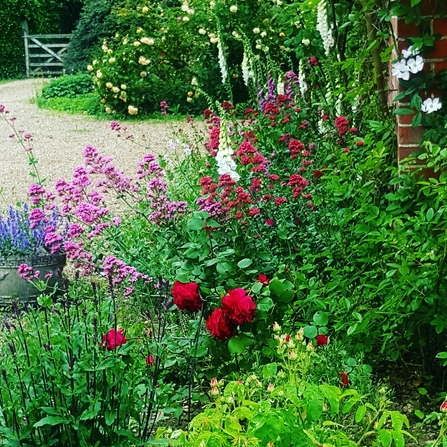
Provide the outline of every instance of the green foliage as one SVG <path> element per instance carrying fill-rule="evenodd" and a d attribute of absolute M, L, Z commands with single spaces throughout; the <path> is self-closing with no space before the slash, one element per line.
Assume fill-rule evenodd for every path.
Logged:
<path fill-rule="evenodd" d="M 83 95 L 91 93 L 94 88 L 89 75 L 80 73 L 73 75 L 66 75 L 53 79 L 43 87 L 41 95 L 44 99 L 59 97 L 73 98 L 79 95 Z"/>
<path fill-rule="evenodd" d="M 98 97 L 96 93 L 93 93 L 85 95 L 79 95 L 73 98 L 59 97 L 45 99 L 41 96 L 37 96 L 37 104 L 39 108 L 45 109 L 49 109 L 62 112 L 66 112 L 74 114 L 86 114 L 99 116 L 102 112 L 101 105 Z"/>
<path fill-rule="evenodd" d="M 192 420 L 187 434 L 160 429 L 157 434 L 158 438 L 169 438 L 170 445 L 189 446 L 215 445 L 223 446 L 237 444 L 243 446 L 311 446 L 315 445 L 360 446 L 366 439 L 374 445 L 389 446 L 405 446 L 405 436 L 410 436 L 406 430 L 410 426 L 407 417 L 388 408 L 391 402 L 387 399 L 385 390 L 381 390 L 377 395 L 378 401 L 374 406 L 366 397 L 351 387 L 345 390 L 333 385 L 312 383 L 305 380 L 306 372 L 315 361 L 313 349 L 308 349 L 299 332 L 287 341 L 284 336 L 278 337 L 278 362 L 270 363 L 263 368 L 262 377 L 252 374 L 238 380 L 228 382 L 224 388 L 223 380 L 212 379 L 209 393 L 214 402 Z M 312 377 L 312 366 L 309 371 Z"/>
<path fill-rule="evenodd" d="M 0 351 L 1 364 L 0 419 L 0 445 L 18 445 L 39 446 L 75 444 L 81 446 L 105 445 L 128 446 L 135 445 L 148 438 L 153 427 L 153 420 L 160 411 L 178 416 L 183 410 L 177 403 L 182 395 L 181 388 L 167 381 L 167 372 L 171 366 L 165 355 L 173 348 L 159 326 L 150 338 L 144 336 L 141 324 L 131 326 L 126 322 L 121 323 L 127 328 L 123 335 L 118 327 L 118 317 L 115 300 L 104 296 L 103 288 L 95 284 L 92 290 L 85 284 L 71 284 L 61 304 L 54 304 L 50 296 L 42 295 L 38 298 L 39 309 L 22 314 L 15 304 L 13 315 L 5 324 Z"/>
<path fill-rule="evenodd" d="M 69 72 L 85 71 L 85 70 L 95 51 L 95 47 L 99 46 L 102 39 L 112 37 L 117 31 L 118 22 L 114 21 L 110 14 L 113 6 L 117 6 L 120 3 L 115 0 L 103 0 L 99 1 L 91 0 L 85 0 L 81 14 L 67 49 L 64 60 L 64 68 Z"/>
<path fill-rule="evenodd" d="M 29 33 L 47 33 L 70 32 L 78 16 L 81 4 L 81 0 L 46 0 L 42 1 L 38 0 L 3 0 L 0 12 L 0 23 L 2 23 L 2 32 L 0 38 L 0 79 L 4 79 L 16 77 L 22 75 L 25 70 L 25 60 L 22 28 L 21 23 L 25 18 L 28 22 L 29 28 Z"/>

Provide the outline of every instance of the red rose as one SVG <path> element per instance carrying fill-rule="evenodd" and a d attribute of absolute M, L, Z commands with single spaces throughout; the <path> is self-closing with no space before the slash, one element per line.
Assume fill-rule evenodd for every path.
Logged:
<path fill-rule="evenodd" d="M 198 293 L 198 284 L 194 282 L 188 283 L 182 283 L 178 281 L 175 281 L 171 292 L 174 302 L 179 310 L 187 310 L 193 312 L 197 312 L 201 309 L 202 301 Z"/>
<path fill-rule="evenodd" d="M 124 334 L 124 329 L 120 329 L 116 332 L 114 328 L 112 328 L 108 331 L 107 335 L 102 335 L 103 345 L 105 342 L 106 346 L 106 349 L 110 351 L 115 350 L 116 348 L 121 346 L 127 342 L 127 339 L 124 337 L 123 332 Z"/>
<path fill-rule="evenodd" d="M 317 346 L 322 346 L 327 344 L 328 342 L 328 338 L 327 336 L 323 334 L 319 334 L 316 338 L 316 342 Z"/>
<path fill-rule="evenodd" d="M 341 378 L 343 387 L 347 387 L 349 383 L 349 379 L 347 373 L 345 372 L 340 372 L 339 374 Z"/>
<path fill-rule="evenodd" d="M 153 356 L 150 353 L 146 358 L 146 365 L 150 367 L 152 366 L 155 360 Z"/>
<path fill-rule="evenodd" d="M 230 321 L 225 313 L 223 313 L 222 308 L 215 308 L 207 320 L 206 327 L 210 332 L 212 337 L 216 338 L 220 340 L 225 340 L 231 337 L 234 333 L 234 324 Z"/>
<path fill-rule="evenodd" d="M 222 310 L 227 314 L 230 321 L 240 325 L 246 322 L 251 322 L 255 316 L 256 312 L 256 306 L 251 297 L 247 295 L 244 289 L 238 288 L 229 291 L 227 295 L 222 298 Z"/>
<path fill-rule="evenodd" d="M 267 278 L 265 274 L 260 274 L 257 279 L 259 279 L 257 280 L 263 284 L 263 285 L 267 286 L 269 284 L 270 280 L 271 279 Z"/>
<path fill-rule="evenodd" d="M 440 408 L 440 412 L 444 412 L 443 413 L 447 412 L 447 400 L 446 400 L 441 404 Z"/>

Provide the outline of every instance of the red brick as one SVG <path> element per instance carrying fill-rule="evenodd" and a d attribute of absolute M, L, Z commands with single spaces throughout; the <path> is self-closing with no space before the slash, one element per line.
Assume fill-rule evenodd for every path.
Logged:
<path fill-rule="evenodd" d="M 444 69 L 447 69 L 447 62 L 438 62 L 434 63 L 434 73 L 436 74 L 440 71 Z"/>
<path fill-rule="evenodd" d="M 397 119 L 399 124 L 411 124 L 412 120 L 415 115 L 415 113 L 408 115 L 397 115 Z"/>
<path fill-rule="evenodd" d="M 406 24 L 404 18 L 399 18 L 395 23 L 393 29 L 394 33 L 398 38 L 417 37 L 421 36 L 421 27 L 416 25 L 411 22 Z"/>
<path fill-rule="evenodd" d="M 424 16 L 432 16 L 432 17 L 440 15 L 445 15 L 446 11 L 446 7 L 445 0 L 422 0 L 420 4 L 421 6 L 421 14 Z"/>
<path fill-rule="evenodd" d="M 447 19 L 434 19 L 433 22 L 433 33 L 435 34 L 439 34 L 443 36 L 447 36 Z"/>
<path fill-rule="evenodd" d="M 433 178 L 439 180 L 440 175 L 441 171 L 439 171 L 435 173 L 433 168 L 432 168 L 424 167 L 426 168 L 422 168 L 419 172 L 419 176 L 420 175 L 426 179 Z M 410 165 L 409 170 L 414 172 L 418 168 L 415 166 L 411 167 Z"/>
<path fill-rule="evenodd" d="M 409 127 L 398 126 L 398 144 L 399 146 L 411 144 L 419 144 L 424 134 L 425 130 L 421 125 L 415 128 Z"/>
<path fill-rule="evenodd" d="M 398 150 L 398 162 L 399 162 L 404 159 L 409 157 L 413 152 L 419 151 L 423 149 L 422 147 L 399 147 Z M 423 165 L 425 161 L 415 159 L 417 165 Z"/>
<path fill-rule="evenodd" d="M 447 39 L 445 40 L 439 40 L 435 41 L 435 46 L 433 50 L 429 53 L 426 56 L 427 59 L 442 58 L 446 58 L 447 56 Z"/>

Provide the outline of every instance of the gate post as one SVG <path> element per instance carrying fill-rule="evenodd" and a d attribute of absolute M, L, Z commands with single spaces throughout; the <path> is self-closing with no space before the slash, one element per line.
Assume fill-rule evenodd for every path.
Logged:
<path fill-rule="evenodd" d="M 29 58 L 29 51 L 28 44 L 29 46 L 28 33 L 29 29 L 28 28 L 28 24 L 26 20 L 23 20 L 21 23 L 23 32 L 24 44 L 25 53 L 26 71 L 26 76 L 28 79 L 30 71 Z"/>

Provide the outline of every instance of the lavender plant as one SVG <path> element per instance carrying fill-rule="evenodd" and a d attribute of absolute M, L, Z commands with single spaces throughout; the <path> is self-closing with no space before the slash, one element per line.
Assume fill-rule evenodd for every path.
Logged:
<path fill-rule="evenodd" d="M 51 212 L 45 213 L 41 208 L 30 208 L 28 204 L 23 204 L 21 208 L 17 209 L 10 206 L 5 216 L 0 214 L 0 256 L 17 255 L 27 255 L 46 254 L 49 252 L 53 254 L 60 252 L 62 248 L 63 235 L 65 231 L 62 218 L 57 208 L 53 208 Z"/>

